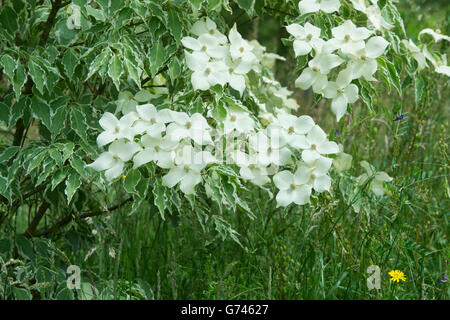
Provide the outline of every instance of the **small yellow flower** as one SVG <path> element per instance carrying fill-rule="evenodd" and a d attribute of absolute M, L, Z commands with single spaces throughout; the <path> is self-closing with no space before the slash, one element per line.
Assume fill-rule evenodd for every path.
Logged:
<path fill-rule="evenodd" d="M 124 175 L 122 175 L 122 179 L 125 179 L 127 177 Z"/>
<path fill-rule="evenodd" d="M 406 280 L 405 274 L 402 271 L 398 270 L 392 270 L 388 273 L 391 277 L 390 281 L 396 282 L 398 283 L 401 279 L 404 283 Z"/>

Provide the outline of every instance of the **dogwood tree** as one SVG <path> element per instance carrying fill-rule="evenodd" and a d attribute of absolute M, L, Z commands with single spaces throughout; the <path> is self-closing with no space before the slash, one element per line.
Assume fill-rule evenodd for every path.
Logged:
<path fill-rule="evenodd" d="M 262 190 L 277 207 L 300 206 L 314 209 L 325 195 L 345 191 L 334 186 L 345 176 L 350 183 L 343 198 L 354 204 L 347 196 L 368 185 L 376 197 L 387 196 L 392 177 L 366 162 L 353 169 L 358 178 L 350 173 L 351 156 L 339 146 L 329 128 L 320 126 L 293 97 L 293 92 L 313 91 L 316 101 L 324 99 L 339 126 L 359 119 L 352 116 L 354 108 L 372 108 L 379 90 L 395 90 L 400 97 L 409 84 L 413 85 L 417 104 L 422 100 L 426 79 L 421 73 L 432 71 L 445 77 L 450 75 L 445 54 L 439 53 L 432 45 L 450 38 L 432 29 L 423 29 L 415 44 L 405 32 L 401 16 L 392 0 L 375 1 L 315 0 L 288 1 L 220 0 L 213 1 L 95 0 L 3 0 L 0 9 L 0 66 L 1 70 L 0 125 L 10 135 L 0 148 L 0 224 L 12 219 L 21 207 L 30 205 L 27 199 L 38 193 L 40 199 L 25 236 L 49 235 L 84 218 L 123 207 L 131 214 L 149 206 L 157 209 L 164 220 L 169 215 L 193 213 L 212 229 L 225 230 L 229 236 L 236 233 L 223 219 L 207 219 L 225 210 L 232 213 L 243 212 L 251 219 L 255 190 Z M 296 60 L 295 76 L 282 86 L 274 76 L 274 63 L 283 64 L 286 58 L 268 50 L 255 39 L 245 36 L 236 20 L 239 13 L 251 20 L 266 14 L 275 15 L 288 37 L 282 40 Z M 431 36 L 432 43 L 421 41 Z"/>

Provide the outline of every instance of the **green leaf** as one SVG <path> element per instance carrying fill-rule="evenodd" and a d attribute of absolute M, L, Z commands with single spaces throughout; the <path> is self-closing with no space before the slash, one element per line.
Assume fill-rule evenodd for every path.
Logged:
<path fill-rule="evenodd" d="M 16 244 L 19 255 L 23 258 L 28 260 L 32 260 L 35 256 L 33 248 L 32 242 L 25 237 L 23 236 L 17 236 L 16 240 Z"/>
<path fill-rule="evenodd" d="M 74 50 L 69 48 L 65 53 L 63 57 L 62 61 L 66 74 L 70 80 L 72 78 L 76 68 L 78 66 L 79 60 L 79 59 L 75 53 Z"/>
<path fill-rule="evenodd" d="M 159 20 L 165 24 L 167 23 L 167 20 L 165 12 L 162 9 L 160 5 L 153 2 L 148 2 L 150 3 L 147 3 L 148 8 L 149 8 L 152 15 L 153 16 L 157 17 Z"/>
<path fill-rule="evenodd" d="M 422 76 L 417 75 L 415 78 L 415 84 L 414 82 L 415 88 L 415 101 L 416 105 L 418 105 L 422 99 L 424 91 L 425 85 L 425 81 Z"/>
<path fill-rule="evenodd" d="M 110 61 L 108 72 L 108 74 L 113 81 L 118 91 L 120 90 L 120 78 L 123 73 L 123 67 L 122 63 L 120 59 L 117 55 L 114 55 L 112 59 Z"/>
<path fill-rule="evenodd" d="M 15 71 L 13 83 L 13 87 L 14 91 L 16 94 L 16 99 L 18 99 L 21 94 L 21 90 L 24 85 L 25 85 L 27 78 L 26 72 L 25 69 L 22 64 L 18 62 L 16 71 Z"/>
<path fill-rule="evenodd" d="M 38 119 L 50 130 L 51 128 L 51 119 L 50 108 L 47 104 L 47 103 L 40 99 L 35 96 L 34 96 L 31 101 L 31 108 L 33 116 Z"/>
<path fill-rule="evenodd" d="M 88 127 L 86 121 L 85 115 L 79 110 L 76 108 L 71 108 L 71 124 L 72 124 L 71 128 L 85 141 L 87 141 L 87 132 L 86 132 Z"/>
<path fill-rule="evenodd" d="M 2 65 L 4 69 L 4 73 L 8 76 L 10 82 L 13 83 L 14 77 L 14 71 L 16 70 L 17 66 L 17 64 L 12 57 L 7 54 L 5 54 L 0 60 L 0 64 Z"/>
<path fill-rule="evenodd" d="M 46 83 L 45 77 L 46 79 L 46 76 L 44 70 L 36 63 L 32 60 L 29 60 L 28 65 L 28 67 L 29 73 L 34 83 L 41 94 L 45 93 L 44 92 L 44 88 Z"/>
<path fill-rule="evenodd" d="M 132 169 L 134 170 L 130 170 L 127 174 L 124 181 L 124 189 L 129 193 L 136 193 L 136 187 L 140 180 L 141 175 L 138 169 Z"/>
<path fill-rule="evenodd" d="M 142 71 L 138 68 L 136 64 L 125 58 L 124 61 L 129 77 L 134 81 L 139 88 L 141 87 L 140 75 Z"/>
<path fill-rule="evenodd" d="M 16 300 L 32 300 L 32 295 L 30 291 L 24 288 L 20 288 L 14 287 L 13 289 Z"/>
<path fill-rule="evenodd" d="M 71 172 L 69 176 L 66 181 L 66 187 L 64 193 L 66 194 L 67 200 L 67 204 L 69 204 L 73 197 L 75 193 L 81 185 L 81 179 L 79 174 L 75 172 Z"/>
<path fill-rule="evenodd" d="M 175 10 L 171 7 L 168 11 L 168 27 L 171 33 L 175 40 L 179 43 L 182 35 L 182 24 L 180 20 L 180 13 Z"/>
<path fill-rule="evenodd" d="M 238 5 L 238 6 L 242 9 L 246 11 L 249 16 L 253 16 L 254 10 L 254 8 L 255 0 L 238 0 L 236 1 Z"/>
<path fill-rule="evenodd" d="M 171 60 L 171 61 L 168 68 L 168 72 L 172 85 L 181 73 L 181 65 L 177 57 L 173 57 Z"/>
<path fill-rule="evenodd" d="M 158 70 L 160 69 L 164 62 L 165 58 L 166 51 L 160 40 L 150 49 L 150 55 L 149 59 L 150 63 L 150 71 L 152 76 L 155 76 Z"/>
<path fill-rule="evenodd" d="M 153 192 L 154 198 L 154 203 L 158 209 L 160 213 L 162 219 L 165 220 L 164 213 L 166 207 L 165 206 L 166 200 L 165 193 L 165 189 L 162 185 L 160 180 L 158 179 L 157 179 L 154 184 Z"/>
<path fill-rule="evenodd" d="M 109 65 L 109 61 L 111 56 L 111 50 L 107 47 L 98 55 L 95 58 L 91 63 L 89 68 L 89 72 L 85 80 L 87 80 L 94 74 L 98 72 L 101 67 L 105 65 Z"/>

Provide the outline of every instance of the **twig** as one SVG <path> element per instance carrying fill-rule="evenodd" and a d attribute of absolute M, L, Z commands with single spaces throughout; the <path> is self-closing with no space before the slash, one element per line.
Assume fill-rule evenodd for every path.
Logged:
<path fill-rule="evenodd" d="M 264 8 L 267 10 L 275 11 L 276 12 L 286 15 L 293 17 L 296 17 L 296 15 L 286 12 L 276 9 L 265 6 Z"/>

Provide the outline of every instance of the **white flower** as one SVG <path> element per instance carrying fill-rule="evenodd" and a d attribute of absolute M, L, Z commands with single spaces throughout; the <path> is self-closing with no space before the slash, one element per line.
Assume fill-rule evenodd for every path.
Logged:
<path fill-rule="evenodd" d="M 215 161 L 213 157 L 209 152 L 203 151 L 196 152 L 192 146 L 184 146 L 180 153 L 175 159 L 175 166 L 170 169 L 168 173 L 164 176 L 162 178 L 163 185 L 172 188 L 180 182 L 180 190 L 186 194 L 193 194 L 195 191 L 195 186 L 201 182 L 201 172 L 206 166 L 206 165 Z"/>
<path fill-rule="evenodd" d="M 121 91 L 118 96 L 118 100 L 116 102 L 117 107 L 116 112 L 120 112 L 123 114 L 127 114 L 131 112 L 136 112 L 136 107 L 138 103 L 133 98 L 133 94 L 128 91 Z"/>
<path fill-rule="evenodd" d="M 336 55 L 331 53 L 334 49 L 327 43 L 322 42 L 315 50 L 317 55 L 313 59 L 309 61 L 308 65 L 309 67 L 304 69 L 301 75 L 297 78 L 295 82 L 296 86 L 301 88 L 301 89 L 305 90 L 312 86 L 314 92 L 319 93 L 326 87 L 328 79 L 327 78 L 327 74 L 334 68 L 338 66 L 345 61 Z"/>
<path fill-rule="evenodd" d="M 280 60 L 284 61 L 287 60 L 283 57 L 277 54 L 271 53 L 267 53 L 266 51 L 266 47 L 263 46 L 255 39 L 252 40 L 248 43 L 253 46 L 253 50 L 252 51 L 255 55 L 256 56 L 256 60 L 252 68 L 254 71 L 259 72 L 261 71 L 261 65 L 267 66 L 268 68 L 272 68 L 275 62 L 275 60 Z"/>
<path fill-rule="evenodd" d="M 273 181 L 275 185 L 279 190 L 276 197 L 277 206 L 287 206 L 293 202 L 298 205 L 302 205 L 306 204 L 310 202 L 310 198 L 312 187 L 309 185 L 304 184 L 304 178 L 300 175 L 298 171 L 294 174 L 288 171 L 282 171 L 273 176 Z"/>
<path fill-rule="evenodd" d="M 192 33 L 198 36 L 200 36 L 207 33 L 211 36 L 215 37 L 220 44 L 223 44 L 227 42 L 227 40 L 226 36 L 219 32 L 217 29 L 215 22 L 210 19 L 207 16 L 205 21 L 200 20 L 194 23 L 191 30 Z"/>
<path fill-rule="evenodd" d="M 360 11 L 366 14 L 368 18 L 370 23 L 374 28 L 378 30 L 389 29 L 393 28 L 393 25 L 388 23 L 382 16 L 381 11 L 377 4 L 377 1 L 372 0 L 372 5 L 366 6 L 365 0 L 350 0 L 356 10 Z"/>
<path fill-rule="evenodd" d="M 349 68 L 352 68 L 353 72 L 353 78 L 357 78 L 364 77 L 368 81 L 374 81 L 373 74 L 377 71 L 378 65 L 376 59 L 384 53 L 386 49 L 389 44 L 384 38 L 377 36 L 369 39 L 367 43 L 364 48 L 355 52 L 351 54 L 352 60 L 350 63 Z"/>
<path fill-rule="evenodd" d="M 256 57 L 252 51 L 253 50 L 253 46 L 249 44 L 247 40 L 243 39 L 241 35 L 237 32 L 236 25 L 235 23 L 230 31 L 228 36 L 230 43 L 230 54 L 233 59 L 238 59 L 240 58 L 248 62 L 255 63 Z"/>
<path fill-rule="evenodd" d="M 259 164 L 263 166 L 267 166 L 270 164 L 279 165 L 283 165 L 287 163 L 290 159 L 291 155 L 291 151 L 287 148 L 284 145 L 281 141 L 281 137 L 275 133 L 277 131 L 272 132 L 270 140 L 261 130 L 259 132 L 249 137 L 248 142 L 249 140 L 250 155 L 255 157 Z"/>
<path fill-rule="evenodd" d="M 260 165 L 256 157 L 247 154 L 239 150 L 232 151 L 231 157 L 236 164 L 240 167 L 240 174 L 243 179 L 251 182 L 259 186 L 261 186 L 271 181 L 268 175 L 268 171 L 266 167 Z"/>
<path fill-rule="evenodd" d="M 196 143 L 200 145 L 208 144 L 212 142 L 212 139 L 209 130 L 210 128 L 205 118 L 201 114 L 197 113 L 193 114 L 190 118 L 185 112 L 172 112 L 172 118 L 174 122 L 167 126 L 166 135 L 172 140 L 179 141 L 186 138 L 190 138 Z"/>
<path fill-rule="evenodd" d="M 351 167 L 353 157 L 349 154 L 343 152 L 343 144 L 338 144 L 340 152 L 338 153 L 336 157 L 333 161 L 333 165 L 338 173 L 342 172 L 350 169 Z"/>
<path fill-rule="evenodd" d="M 208 34 L 203 34 L 197 39 L 188 36 L 181 39 L 181 41 L 184 47 L 191 49 L 195 52 L 202 52 L 206 53 L 209 57 L 219 59 L 224 59 L 228 52 L 228 48 L 226 46 L 220 45 L 218 39 Z"/>
<path fill-rule="evenodd" d="M 115 140 L 125 138 L 131 141 L 134 139 L 135 132 L 132 127 L 133 123 L 138 119 L 137 113 L 132 112 L 125 115 L 119 120 L 110 112 L 106 112 L 99 121 L 100 125 L 105 131 L 100 134 L 97 138 L 97 142 L 100 148 L 101 147 Z"/>
<path fill-rule="evenodd" d="M 238 59 L 233 61 L 230 59 L 225 59 L 226 69 L 225 73 L 222 77 L 229 83 L 232 88 L 238 91 L 242 95 L 245 88 L 245 79 L 244 75 L 250 71 L 254 63 L 242 59 Z"/>
<path fill-rule="evenodd" d="M 419 49 L 411 39 L 407 40 L 403 39 L 402 42 L 406 49 L 410 52 L 412 56 L 418 63 L 418 69 L 421 70 L 427 67 L 428 67 L 424 53 Z"/>
<path fill-rule="evenodd" d="M 378 197 L 390 192 L 383 185 L 384 182 L 390 182 L 394 179 L 389 176 L 384 172 L 377 172 L 374 167 L 365 161 L 361 161 L 360 163 L 362 167 L 367 171 L 356 179 L 360 185 L 364 184 L 370 179 L 372 179 L 369 187 Z"/>
<path fill-rule="evenodd" d="M 309 146 L 310 147 L 304 149 L 302 153 L 302 158 L 306 163 L 310 164 L 316 160 L 320 159 L 321 155 L 334 154 L 339 152 L 339 148 L 337 144 L 332 141 L 328 141 L 327 137 L 323 130 L 316 124 L 306 136 Z"/>
<path fill-rule="evenodd" d="M 366 39 L 370 36 L 371 32 L 367 28 L 361 27 L 356 27 L 351 20 L 346 20 L 344 23 L 332 29 L 332 34 L 334 38 L 330 40 L 330 43 L 336 48 L 341 50 L 344 54 L 350 54 L 354 53 L 359 50 L 363 49 L 365 46 L 364 39 Z"/>
<path fill-rule="evenodd" d="M 191 81 L 194 89 L 207 90 L 212 86 L 218 84 L 223 86 L 226 82 L 226 77 L 224 76 L 224 72 L 227 68 L 223 61 L 209 61 L 209 56 L 202 52 L 195 52 L 191 54 L 185 51 L 186 61 L 188 68 L 194 71 L 191 77 Z"/>
<path fill-rule="evenodd" d="M 76 29 L 81 29 L 81 13 L 79 5 L 71 4 L 68 9 L 67 11 L 69 15 L 66 21 L 66 24 L 67 28 L 71 30 Z"/>
<path fill-rule="evenodd" d="M 227 111 L 227 117 L 223 120 L 224 130 L 224 134 L 228 134 L 235 130 L 240 133 L 246 133 L 254 129 L 255 124 L 253 119 L 249 115 L 247 112 L 240 111 L 235 109 L 230 109 L 230 107 Z"/>
<path fill-rule="evenodd" d="M 174 164 L 175 154 L 174 150 L 177 146 L 179 142 L 168 139 L 166 135 L 164 138 L 157 138 L 147 135 L 141 137 L 141 142 L 144 148 L 144 149 L 139 152 L 135 155 L 133 159 L 134 163 L 134 169 L 148 162 L 153 161 L 161 168 L 169 168 Z"/>
<path fill-rule="evenodd" d="M 301 14 L 311 13 L 312 12 L 316 12 L 320 10 L 324 11 L 326 13 L 331 13 L 339 10 L 340 6 L 340 1 L 338 0 L 301 0 L 298 5 L 300 10 Z"/>
<path fill-rule="evenodd" d="M 422 34 L 428 34 L 432 36 L 434 40 L 435 44 L 436 43 L 442 40 L 450 41 L 450 37 L 446 35 L 441 34 L 439 29 L 435 31 L 429 28 L 427 28 L 420 31 L 419 35 L 419 39 Z"/>
<path fill-rule="evenodd" d="M 310 53 L 315 43 L 320 39 L 321 29 L 314 26 L 308 22 L 303 26 L 296 24 L 291 24 L 286 27 L 286 29 L 289 33 L 295 37 L 293 44 L 294 51 L 296 57 L 304 55 Z"/>
<path fill-rule="evenodd" d="M 435 72 L 440 73 L 446 75 L 450 77 L 450 68 L 447 64 L 447 58 L 446 54 L 442 55 L 439 58 L 437 55 L 433 54 L 425 47 L 423 50 L 424 56 L 432 63 L 435 68 Z"/>
<path fill-rule="evenodd" d="M 327 85 L 323 91 L 324 96 L 329 99 L 332 99 L 331 108 L 333 112 L 336 116 L 338 122 L 342 117 L 346 112 L 348 103 L 353 103 L 358 100 L 358 88 L 355 84 L 351 84 L 352 78 L 352 69 L 343 69 L 339 74 L 336 81 L 329 81 Z"/>
<path fill-rule="evenodd" d="M 136 109 L 140 119 L 136 120 L 133 126 L 134 131 L 138 134 L 141 134 L 145 132 L 150 136 L 155 137 L 161 137 L 163 131 L 164 132 L 166 127 L 165 124 L 172 121 L 170 109 L 165 109 L 158 111 L 153 104 L 136 105 Z"/>
<path fill-rule="evenodd" d="M 267 130 L 269 135 L 276 130 L 279 130 L 280 139 L 284 144 L 284 142 L 297 149 L 308 148 L 310 144 L 306 140 L 305 134 L 306 134 L 313 128 L 315 124 L 312 118 L 308 116 L 304 115 L 299 117 L 289 114 L 279 114 L 277 122 L 268 126 Z"/>
<path fill-rule="evenodd" d="M 325 157 L 321 157 L 314 162 L 310 164 L 304 163 L 300 163 L 297 170 L 296 174 L 300 183 L 309 185 L 314 188 L 315 191 L 320 193 L 324 191 L 329 191 L 331 186 L 331 178 L 327 174 L 332 164 L 333 160 Z"/>
<path fill-rule="evenodd" d="M 102 171 L 106 170 L 105 175 L 108 181 L 118 177 L 122 174 L 124 163 L 130 160 L 136 152 L 142 149 L 137 143 L 133 142 L 124 142 L 123 140 L 119 140 L 112 143 L 109 147 L 108 151 L 103 153 L 91 164 L 86 166 L 92 168 L 97 171 Z"/>

